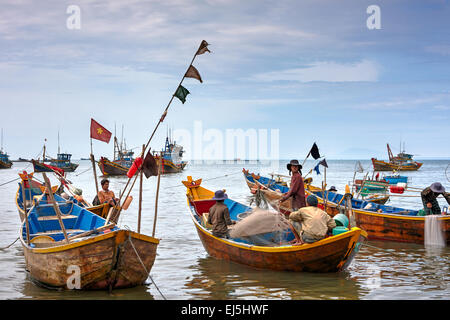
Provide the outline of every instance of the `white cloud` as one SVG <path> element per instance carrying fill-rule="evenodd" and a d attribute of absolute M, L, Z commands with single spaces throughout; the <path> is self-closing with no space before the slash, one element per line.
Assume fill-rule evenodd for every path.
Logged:
<path fill-rule="evenodd" d="M 268 72 L 255 75 L 250 79 L 258 81 L 288 81 L 311 82 L 317 81 L 332 82 L 349 82 L 366 81 L 373 82 L 378 80 L 379 74 L 379 67 L 377 63 L 368 60 L 364 60 L 360 62 L 344 64 L 333 62 L 318 62 L 311 64 L 304 68 L 297 68 Z"/>

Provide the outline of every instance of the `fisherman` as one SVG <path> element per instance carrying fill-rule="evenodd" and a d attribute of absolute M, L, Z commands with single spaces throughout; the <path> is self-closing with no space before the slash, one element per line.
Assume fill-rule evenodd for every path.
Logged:
<path fill-rule="evenodd" d="M 115 195 L 113 191 L 109 190 L 109 180 L 105 178 L 106 179 L 102 179 L 101 184 L 102 188 L 103 189 L 98 192 L 98 199 L 100 203 L 101 204 L 105 203 L 109 203 L 111 206 L 115 206 L 118 203 L 119 199 L 115 197 Z"/>
<path fill-rule="evenodd" d="M 329 230 L 331 230 L 336 227 L 335 220 L 329 216 L 326 212 L 317 207 L 318 203 L 317 197 L 313 195 L 309 195 L 306 200 L 308 206 L 293 212 L 289 215 L 289 220 L 297 232 L 302 242 L 308 243 L 312 243 L 324 238 Z"/>
<path fill-rule="evenodd" d="M 222 190 L 218 190 L 212 199 L 217 201 L 209 210 L 208 220 L 207 222 L 212 225 L 212 234 L 217 237 L 224 238 L 229 238 L 229 232 L 227 226 L 237 223 L 231 220 L 228 208 L 224 203 L 224 200 L 228 198 L 227 194 Z"/>
<path fill-rule="evenodd" d="M 337 190 L 335 186 L 331 186 L 329 190 L 327 191 L 332 192 L 337 192 Z"/>
<path fill-rule="evenodd" d="M 278 204 L 292 197 L 292 201 L 291 203 L 293 212 L 306 206 L 305 195 L 304 183 L 301 172 L 302 167 L 297 160 L 292 160 L 287 164 L 287 168 L 289 171 L 289 175 L 292 171 L 292 176 L 289 191 L 283 195 L 283 197 L 279 200 Z"/>
<path fill-rule="evenodd" d="M 448 204 L 450 204 L 450 193 L 446 192 L 444 188 L 440 182 L 435 182 L 421 192 L 421 196 L 424 207 L 424 211 L 426 215 L 436 215 L 441 214 L 441 209 L 438 202 L 436 198 L 441 195 L 445 198 Z"/>

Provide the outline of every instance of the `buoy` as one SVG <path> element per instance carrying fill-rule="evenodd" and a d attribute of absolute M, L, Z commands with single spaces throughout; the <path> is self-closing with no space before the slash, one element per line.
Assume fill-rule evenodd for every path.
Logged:
<path fill-rule="evenodd" d="M 123 211 L 124 210 L 127 210 L 133 199 L 133 197 L 132 196 L 128 196 L 126 200 L 124 202 L 122 206 Z"/>
<path fill-rule="evenodd" d="M 137 157 L 133 162 L 132 166 L 130 168 L 127 173 L 128 178 L 129 178 L 133 177 L 136 172 L 141 165 L 142 165 L 143 161 L 141 157 Z"/>
<path fill-rule="evenodd" d="M 403 194 L 404 192 L 404 188 L 399 186 L 390 186 L 390 192 L 393 193 Z"/>

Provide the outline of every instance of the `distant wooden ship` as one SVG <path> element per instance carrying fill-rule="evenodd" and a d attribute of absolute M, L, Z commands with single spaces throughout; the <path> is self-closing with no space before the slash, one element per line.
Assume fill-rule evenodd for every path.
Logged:
<path fill-rule="evenodd" d="M 61 169 L 65 172 L 74 172 L 80 164 L 72 163 L 71 160 L 71 154 L 65 153 L 60 153 L 59 140 L 59 133 L 58 135 L 58 151 L 57 158 L 55 159 L 46 156 L 46 147 L 44 142 L 43 153 L 43 160 L 41 161 L 32 159 L 31 161 L 35 172 L 53 172 L 53 170 L 43 163 L 50 161 L 49 165 Z"/>
<path fill-rule="evenodd" d="M 2 128 L 1 135 L 1 139 L 0 158 L 0 169 L 7 169 L 11 168 L 12 164 L 12 161 L 10 161 L 9 156 L 6 152 L 3 151 L 3 130 Z"/>
<path fill-rule="evenodd" d="M 118 141 L 116 135 L 114 138 L 114 158 L 112 162 L 107 157 L 101 157 L 99 161 L 98 160 L 98 165 L 103 175 L 126 175 L 134 160 L 134 152 L 130 149 L 125 148 L 127 143 L 123 142 L 119 145 Z"/>
<path fill-rule="evenodd" d="M 178 145 L 167 136 L 166 138 L 165 147 L 162 151 L 156 151 L 153 153 L 158 166 L 161 166 L 162 170 L 161 174 L 162 173 L 175 173 L 180 172 L 184 169 L 188 162 L 182 160 L 182 158 L 184 151 L 182 146 Z M 160 164 L 162 160 L 162 165 Z"/>
<path fill-rule="evenodd" d="M 371 160 L 375 171 L 417 171 L 423 164 L 412 160 L 413 155 L 405 153 L 404 151 L 401 152 L 394 157 L 388 143 L 387 145 L 388 154 L 389 158 L 389 162 L 384 161 L 373 158 Z"/>

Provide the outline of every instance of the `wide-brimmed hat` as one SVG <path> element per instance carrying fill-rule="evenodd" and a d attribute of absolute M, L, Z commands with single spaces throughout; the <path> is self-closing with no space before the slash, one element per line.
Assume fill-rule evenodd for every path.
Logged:
<path fill-rule="evenodd" d="M 220 200 L 218 201 L 228 199 L 228 197 L 226 193 L 222 190 L 218 190 L 217 192 L 216 190 L 214 197 L 211 199 L 216 200 Z"/>
<path fill-rule="evenodd" d="M 330 191 L 337 191 L 337 190 L 335 186 L 331 186 L 329 190 Z"/>
<path fill-rule="evenodd" d="M 291 166 L 294 165 L 298 167 L 300 171 L 302 169 L 302 165 L 299 164 L 298 160 L 294 160 L 296 159 L 292 160 L 291 159 L 290 163 L 287 164 L 287 168 L 290 172 L 291 170 Z"/>
<path fill-rule="evenodd" d="M 445 188 L 443 187 L 441 183 L 437 182 L 436 182 L 432 184 L 431 183 L 430 188 L 431 190 L 436 193 L 443 193 L 445 192 Z"/>

